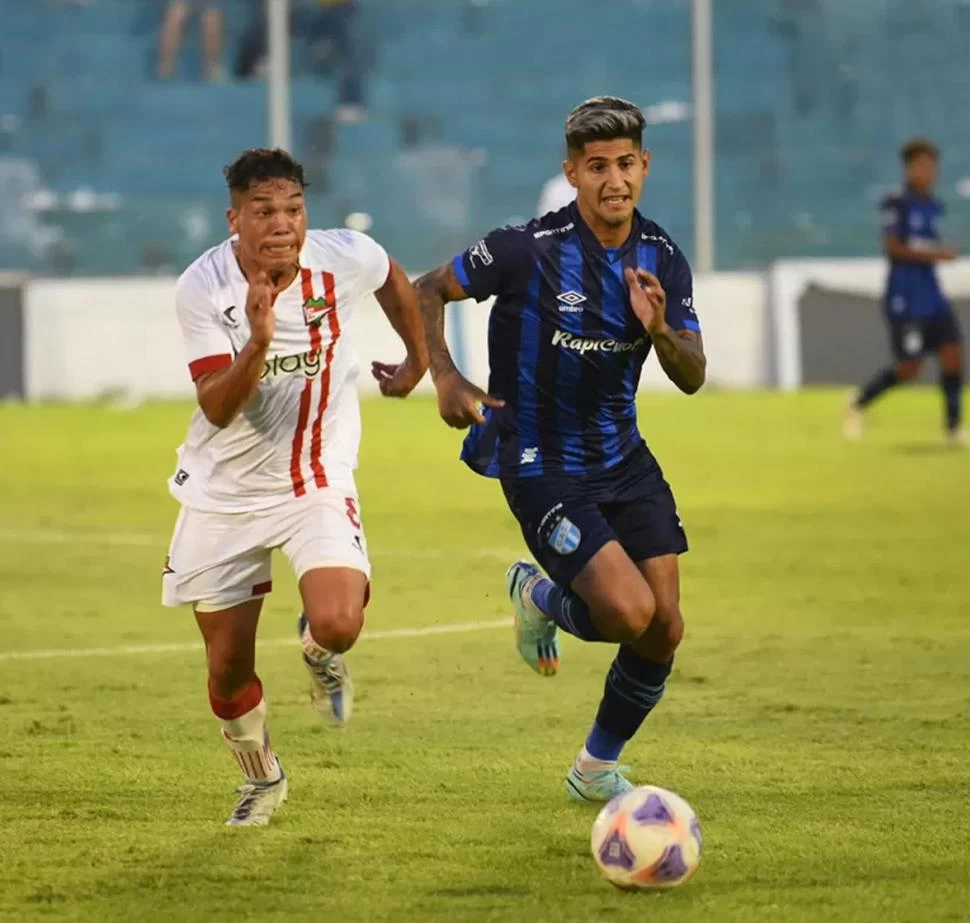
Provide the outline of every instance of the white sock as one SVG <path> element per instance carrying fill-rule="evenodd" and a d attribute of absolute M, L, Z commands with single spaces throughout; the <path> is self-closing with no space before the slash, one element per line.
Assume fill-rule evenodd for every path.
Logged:
<path fill-rule="evenodd" d="M 258 702 L 253 708 L 243 714 L 233 718 L 219 717 L 222 735 L 247 780 L 251 782 L 270 782 L 278 780 L 281 775 L 281 769 L 272 748 L 266 726 L 267 707 L 261 693 Z"/>
<path fill-rule="evenodd" d="M 574 767 L 578 773 L 582 775 L 613 770 L 617 767 L 619 761 L 613 760 L 601 760 L 594 757 L 590 754 L 584 745 L 574 763 Z"/>

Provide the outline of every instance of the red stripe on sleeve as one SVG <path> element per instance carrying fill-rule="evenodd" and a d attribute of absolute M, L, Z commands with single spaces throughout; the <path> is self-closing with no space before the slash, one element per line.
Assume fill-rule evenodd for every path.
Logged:
<path fill-rule="evenodd" d="M 218 371 L 231 365 L 233 360 L 231 354 L 222 354 L 205 357 L 189 363 L 189 369 L 192 380 L 195 381 L 203 375 L 213 372 Z"/>

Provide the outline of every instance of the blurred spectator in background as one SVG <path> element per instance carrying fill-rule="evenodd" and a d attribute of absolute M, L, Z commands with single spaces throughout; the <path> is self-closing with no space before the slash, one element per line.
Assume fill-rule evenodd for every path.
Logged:
<path fill-rule="evenodd" d="M 296 0 L 291 9 L 291 33 L 297 33 L 308 41 L 320 69 L 334 73 L 338 82 L 338 106 L 334 116 L 339 122 L 358 122 L 366 118 L 363 88 L 364 64 L 356 31 L 357 0 Z M 236 76 L 246 80 L 261 72 L 266 57 L 268 40 L 264 5 L 260 3 L 256 14 L 241 38 L 235 70 Z"/>
<path fill-rule="evenodd" d="M 223 0 L 170 0 L 165 11 L 160 38 L 158 77 L 163 80 L 169 79 L 174 75 L 177 57 L 187 20 L 196 12 L 200 15 L 203 41 L 204 61 L 204 73 L 207 80 L 214 81 L 221 79 L 223 75 L 221 62 L 223 30 Z"/>

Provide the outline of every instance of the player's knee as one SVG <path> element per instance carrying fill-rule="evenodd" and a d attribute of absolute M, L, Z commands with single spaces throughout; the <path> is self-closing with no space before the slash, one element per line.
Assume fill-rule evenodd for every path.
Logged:
<path fill-rule="evenodd" d="M 673 656 L 683 639 L 685 627 L 684 620 L 678 607 L 667 612 L 658 612 L 652 625 L 656 634 L 658 647 L 662 649 L 658 651 L 658 660 L 666 660 Z"/>
<path fill-rule="evenodd" d="M 610 600 L 606 607 L 606 611 L 601 613 L 601 621 L 609 625 L 611 640 L 622 644 L 634 642 L 647 631 L 653 620 L 656 610 L 656 605 L 653 595 L 648 591 L 644 593 L 633 593 Z"/>
<path fill-rule="evenodd" d="M 312 607 L 306 612 L 312 637 L 322 648 L 335 653 L 342 653 L 350 649 L 356 641 L 362 629 L 364 620 L 363 608 L 358 604 L 346 604 L 328 603 L 316 608 Z"/>
<path fill-rule="evenodd" d="M 677 607 L 659 609 L 647 630 L 631 644 L 636 653 L 647 659 L 659 662 L 665 662 L 673 657 L 683 638 L 684 632 L 684 618 Z"/>

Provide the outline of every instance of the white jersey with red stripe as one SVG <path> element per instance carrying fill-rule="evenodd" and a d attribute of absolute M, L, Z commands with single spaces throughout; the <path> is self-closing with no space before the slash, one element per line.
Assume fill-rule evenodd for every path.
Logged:
<path fill-rule="evenodd" d="M 276 327 L 256 394 L 225 429 L 212 425 L 197 408 L 184 443 L 178 450 L 178 468 L 168 482 L 173 496 L 186 507 L 208 512 L 249 512 L 265 509 L 327 486 L 355 493 L 354 479 L 360 436 L 360 419 L 356 385 L 360 363 L 345 331 L 357 303 L 383 286 L 389 275 L 389 259 L 383 248 L 363 233 L 343 229 L 308 232 L 300 257 L 300 270 L 291 286 L 279 293 L 274 303 Z M 248 284 L 235 258 L 232 238 L 206 252 L 187 269 L 177 283 L 176 308 L 187 349 L 191 378 L 226 367 L 249 340 L 250 330 L 245 312 Z"/>

